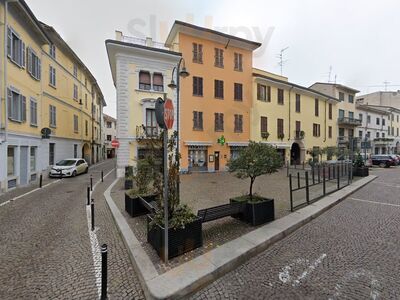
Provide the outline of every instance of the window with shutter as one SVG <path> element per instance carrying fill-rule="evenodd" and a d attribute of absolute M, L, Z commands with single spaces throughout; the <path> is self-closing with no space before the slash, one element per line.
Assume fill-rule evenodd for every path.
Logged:
<path fill-rule="evenodd" d="M 261 117 L 261 135 L 265 135 L 268 131 L 268 118 L 266 117 Z"/>
<path fill-rule="evenodd" d="M 220 67 L 222 68 L 224 67 L 223 58 L 223 52 L 225 52 L 221 49 L 217 48 L 215 48 L 215 65 L 216 67 Z"/>
<path fill-rule="evenodd" d="M 282 89 L 278 89 L 278 104 L 283 105 L 284 103 L 284 90 Z"/>
<path fill-rule="evenodd" d="M 12 51 L 12 31 L 10 27 L 7 27 L 7 54 L 11 59 Z"/>
<path fill-rule="evenodd" d="M 21 120 L 22 122 L 26 122 L 26 97 L 21 95 L 20 94 L 21 98 Z"/>
<path fill-rule="evenodd" d="M 150 90 L 151 88 L 151 80 L 150 73 L 145 71 L 140 71 L 139 74 L 139 89 L 146 90 Z"/>
<path fill-rule="evenodd" d="M 32 75 L 33 66 L 32 65 L 32 51 L 30 47 L 28 47 L 27 52 L 28 58 L 27 63 L 28 61 L 28 72 Z"/>
<path fill-rule="evenodd" d="M 317 99 L 315 99 L 315 116 L 317 116 L 318 118 L 319 114 L 319 100 Z"/>
<path fill-rule="evenodd" d="M 278 119 L 277 122 L 277 132 L 278 138 L 279 138 L 284 135 L 284 120 L 282 119 Z"/>
<path fill-rule="evenodd" d="M 224 98 L 224 94 L 223 81 L 219 80 L 215 80 L 215 98 L 223 99 Z"/>
<path fill-rule="evenodd" d="M 161 91 L 161 93 L 164 89 L 163 80 L 163 75 L 160 73 L 154 73 L 153 76 L 153 90 L 157 91 Z"/>
<path fill-rule="evenodd" d="M 239 83 L 234 83 L 234 100 L 238 101 L 242 101 L 243 99 L 243 85 Z"/>
<path fill-rule="evenodd" d="M 193 95 L 196 96 L 203 96 L 203 78 L 194 76 L 193 79 Z"/>
<path fill-rule="evenodd" d="M 203 46 L 202 44 L 193 43 L 193 62 L 198 63 L 203 63 L 202 59 L 203 53 L 202 54 Z"/>
<path fill-rule="evenodd" d="M 238 53 L 234 53 L 234 70 L 237 71 L 243 71 L 242 60 L 242 54 Z"/>
<path fill-rule="evenodd" d="M 30 125 L 33 126 L 37 126 L 37 101 L 32 98 L 31 97 L 30 104 Z"/>
<path fill-rule="evenodd" d="M 332 104 L 330 103 L 328 107 L 328 111 L 329 119 L 332 120 Z"/>
<path fill-rule="evenodd" d="M 295 103 L 296 109 L 295 107 L 296 112 L 300 112 L 301 110 L 301 96 L 300 94 L 296 94 L 296 105 Z"/>

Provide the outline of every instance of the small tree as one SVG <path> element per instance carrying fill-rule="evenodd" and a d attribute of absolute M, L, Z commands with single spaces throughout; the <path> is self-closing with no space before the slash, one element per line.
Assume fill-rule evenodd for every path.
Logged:
<path fill-rule="evenodd" d="M 250 201 L 254 200 L 253 199 L 253 185 L 257 177 L 266 174 L 271 174 L 277 172 L 282 165 L 282 159 L 281 157 L 274 147 L 262 143 L 258 143 L 251 141 L 248 147 L 242 150 L 237 158 L 233 159 L 228 162 L 229 172 L 235 173 L 236 177 L 241 179 L 250 178 L 250 188 L 249 193 Z"/>
<path fill-rule="evenodd" d="M 353 166 L 357 168 L 361 168 L 364 167 L 365 164 L 363 159 L 360 153 L 361 152 L 357 152 L 355 159 L 353 163 Z"/>

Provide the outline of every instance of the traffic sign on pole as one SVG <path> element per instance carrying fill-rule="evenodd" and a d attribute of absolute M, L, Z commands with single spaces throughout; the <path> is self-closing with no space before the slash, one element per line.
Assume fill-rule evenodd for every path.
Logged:
<path fill-rule="evenodd" d="M 118 140 L 114 140 L 111 142 L 111 146 L 114 148 L 119 148 L 120 143 L 119 142 Z"/>

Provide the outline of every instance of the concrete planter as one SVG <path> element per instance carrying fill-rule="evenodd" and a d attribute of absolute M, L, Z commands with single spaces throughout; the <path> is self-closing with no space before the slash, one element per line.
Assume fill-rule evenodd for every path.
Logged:
<path fill-rule="evenodd" d="M 202 223 L 200 217 L 191 223 L 186 224 L 185 228 L 174 229 L 170 228 L 168 231 L 169 235 L 168 242 L 168 257 L 169 259 L 183 254 L 190 251 L 203 245 L 202 232 Z M 164 228 L 160 226 L 156 225 L 150 228 L 150 222 L 152 221 L 152 217 L 149 214 L 147 217 L 147 240 L 153 247 L 156 251 L 159 256 L 163 259 L 164 257 Z"/>
<path fill-rule="evenodd" d="M 141 200 L 137 197 L 132 197 L 127 193 L 125 193 L 125 208 L 126 212 L 132 217 L 135 217 L 147 214 L 150 212 L 143 205 Z M 156 200 L 156 195 L 147 195 L 141 197 L 148 202 L 151 202 Z"/>
<path fill-rule="evenodd" d="M 353 170 L 353 176 L 361 177 L 365 177 L 369 176 L 369 168 L 367 167 L 354 167 Z"/>
<path fill-rule="evenodd" d="M 246 209 L 244 213 L 231 216 L 233 217 L 246 222 L 252 225 L 252 226 L 256 226 L 261 225 L 274 220 L 275 218 L 274 203 L 274 199 L 262 198 L 262 201 L 251 203 L 247 201 L 246 205 Z M 240 202 L 244 201 L 242 197 L 237 197 L 239 198 L 233 198 L 229 200 L 232 202 Z"/>

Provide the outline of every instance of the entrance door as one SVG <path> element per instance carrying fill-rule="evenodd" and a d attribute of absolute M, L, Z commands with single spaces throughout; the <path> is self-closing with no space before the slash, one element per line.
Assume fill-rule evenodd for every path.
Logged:
<path fill-rule="evenodd" d="M 28 164 L 28 147 L 20 147 L 20 183 L 21 185 L 25 185 L 28 184 L 28 169 L 29 171 Z"/>
<path fill-rule="evenodd" d="M 296 164 L 296 165 L 300 164 L 300 148 L 299 144 L 295 143 L 293 143 L 291 150 L 291 164 Z"/>
<path fill-rule="evenodd" d="M 219 171 L 220 165 L 220 159 L 219 161 L 220 152 L 216 152 L 214 153 L 215 161 L 215 171 Z"/>

